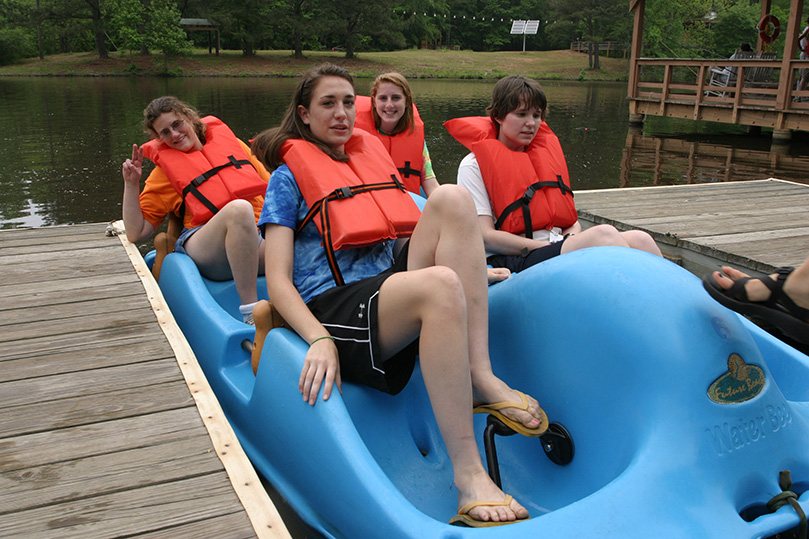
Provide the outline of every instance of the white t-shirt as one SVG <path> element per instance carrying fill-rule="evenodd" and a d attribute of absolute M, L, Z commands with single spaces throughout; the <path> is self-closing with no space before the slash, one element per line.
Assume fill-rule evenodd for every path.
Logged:
<path fill-rule="evenodd" d="M 488 216 L 495 220 L 490 198 L 481 174 L 480 168 L 474 153 L 470 153 L 464 157 L 459 165 L 457 177 L 457 184 L 466 188 L 470 193 L 475 204 L 478 216 Z M 555 227 L 549 230 L 545 229 L 533 230 L 533 238 L 537 240 L 553 243 L 563 240 L 561 228 Z M 486 257 L 496 254 L 487 250 Z"/>

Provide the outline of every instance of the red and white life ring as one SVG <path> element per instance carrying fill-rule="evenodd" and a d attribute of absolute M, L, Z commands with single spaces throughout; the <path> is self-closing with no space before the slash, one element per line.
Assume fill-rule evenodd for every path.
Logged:
<path fill-rule="evenodd" d="M 758 26 L 760 39 L 765 43 L 770 43 L 776 40 L 780 33 L 780 22 L 777 17 L 771 14 L 766 14 L 761 20 Z"/>

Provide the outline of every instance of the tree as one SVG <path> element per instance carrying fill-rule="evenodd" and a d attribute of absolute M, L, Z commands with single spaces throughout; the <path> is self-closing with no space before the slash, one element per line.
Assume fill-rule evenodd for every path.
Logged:
<path fill-rule="evenodd" d="M 102 7 L 102 0 L 85 0 L 86 5 L 89 7 L 92 24 L 93 33 L 95 38 L 96 50 L 100 59 L 105 59 L 109 57 L 105 39 L 105 24 Z"/>
<path fill-rule="evenodd" d="M 170 56 L 190 51 L 190 44 L 183 29 L 179 25 L 181 15 L 174 0 L 151 0 L 150 12 L 151 12 L 147 26 L 147 46 L 162 52 L 164 57 L 164 68 L 168 70 L 168 60 Z"/>
<path fill-rule="evenodd" d="M 190 44 L 185 33 L 179 24 L 181 15 L 174 0 L 110 0 L 111 15 L 109 24 L 115 30 L 120 43 L 120 47 L 132 51 L 139 51 L 143 54 L 147 54 L 151 50 L 156 50 L 163 53 L 166 70 L 170 56 L 189 51 Z"/>
<path fill-rule="evenodd" d="M 615 25 L 623 18 L 628 24 L 631 19 L 628 10 L 628 6 L 626 0 L 554 0 L 552 5 L 558 16 L 573 21 L 578 21 L 577 27 L 582 33 L 582 39 L 588 43 L 589 68 L 595 70 L 600 69 L 598 44 L 607 39 L 607 29 Z"/>
<path fill-rule="evenodd" d="M 365 39 L 373 35 L 382 35 L 394 24 L 393 13 L 390 0 L 335 0 L 322 2 L 321 8 L 331 27 L 331 34 L 344 43 L 346 58 L 354 58 L 357 46 Z"/>

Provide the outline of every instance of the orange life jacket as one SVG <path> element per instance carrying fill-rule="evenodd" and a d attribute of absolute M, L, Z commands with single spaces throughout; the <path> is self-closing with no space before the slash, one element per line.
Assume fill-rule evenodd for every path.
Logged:
<path fill-rule="evenodd" d="M 475 154 L 496 218 L 495 228 L 531 237 L 534 230 L 569 227 L 578 220 L 566 162 L 559 140 L 544 121 L 536 135 L 524 152 L 511 150 L 498 140 L 494 122 L 488 117 L 469 117 L 449 120 L 444 124 L 452 136 Z M 517 209 L 523 210 L 514 214 Z"/>
<path fill-rule="evenodd" d="M 198 226 L 204 224 L 229 202 L 236 199 L 250 199 L 266 192 L 267 183 L 263 181 L 251 163 L 245 156 L 244 150 L 230 128 L 220 120 L 212 116 L 201 118 L 207 127 L 205 136 L 206 142 L 200 151 L 185 152 L 171 148 L 157 138 L 145 143 L 142 147 L 145 156 L 164 170 L 172 185 L 182 197 L 186 208 L 192 215 L 191 226 Z"/>
<path fill-rule="evenodd" d="M 300 139 L 288 139 L 281 149 L 282 158 L 293 174 L 310 211 L 298 228 L 298 232 L 310 221 L 314 221 L 321 235 L 331 270 L 338 285 L 344 284 L 335 256 L 335 250 L 375 245 L 381 241 L 410 236 L 420 216 L 420 211 L 402 184 L 395 166 L 385 149 L 375 137 L 361 130 L 356 129 L 344 148 L 350 159 L 346 162 L 336 162 L 313 144 Z"/>
<path fill-rule="evenodd" d="M 416 194 L 420 194 L 423 162 L 424 136 L 424 124 L 415 105 L 413 105 L 414 119 L 414 129 L 405 131 L 393 136 L 384 135 L 376 128 L 373 115 L 371 98 L 367 96 L 356 96 L 355 104 L 356 114 L 355 126 L 374 135 L 382 141 L 400 173 L 403 183 L 408 190 Z"/>

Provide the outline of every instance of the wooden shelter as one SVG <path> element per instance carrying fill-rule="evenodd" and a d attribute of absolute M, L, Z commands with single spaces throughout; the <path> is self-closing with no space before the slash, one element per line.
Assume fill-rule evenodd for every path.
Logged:
<path fill-rule="evenodd" d="M 180 26 L 187 31 L 191 31 L 195 30 L 208 32 L 208 44 L 209 54 L 211 54 L 214 43 L 214 33 L 215 35 L 215 42 L 216 56 L 219 56 L 220 44 L 220 37 L 218 25 L 206 19 L 194 18 L 182 18 L 180 21 Z"/>
<path fill-rule="evenodd" d="M 661 116 L 772 128 L 774 142 L 789 141 L 793 130 L 809 131 L 809 90 L 797 91 L 800 69 L 809 69 L 809 60 L 796 59 L 803 11 L 803 0 L 791 0 L 788 22 L 781 21 L 781 31 L 785 32 L 785 48 L 775 57 L 762 53 L 764 43 L 759 36 L 756 57 L 740 60 L 716 59 L 646 58 L 642 56 L 645 5 L 647 0 L 630 0 L 630 11 L 634 12 L 633 40 L 631 45 L 628 93 L 630 104 L 630 123 L 642 123 L 645 115 Z M 730 83 L 716 86 L 712 75 L 728 66 L 736 69 L 737 75 Z M 762 18 L 770 13 L 771 0 L 761 0 L 761 12 Z"/>

